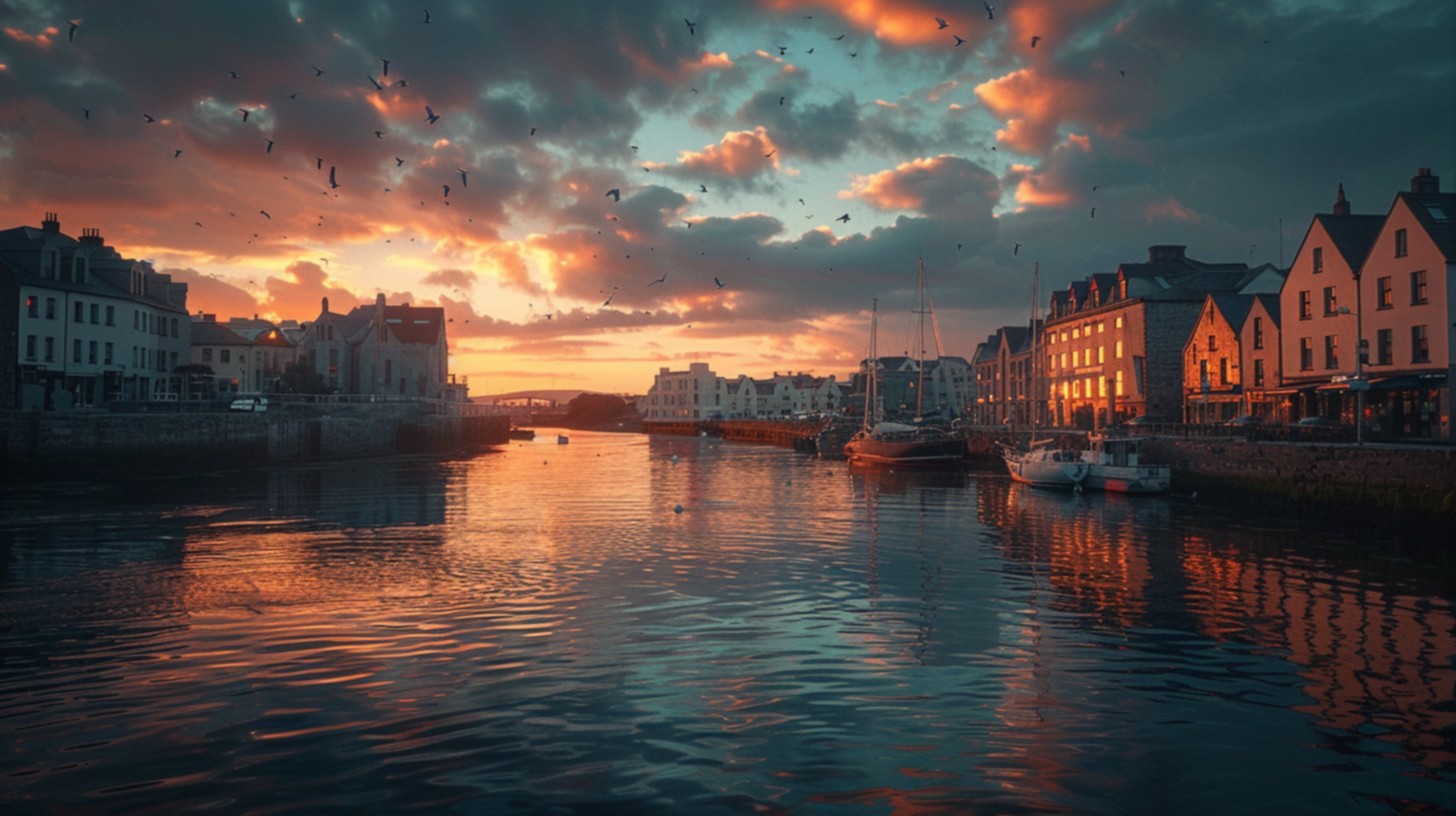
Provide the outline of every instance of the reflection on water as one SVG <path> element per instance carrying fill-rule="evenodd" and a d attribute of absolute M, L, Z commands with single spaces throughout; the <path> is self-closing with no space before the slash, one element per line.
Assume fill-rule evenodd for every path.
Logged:
<path fill-rule="evenodd" d="M 1249 517 L 1186 500 L 1033 491 L 991 474 L 853 469 L 783 450 L 714 440 L 574 433 L 568 446 L 548 435 L 466 461 L 390 460 L 111 484 L 41 485 L 4 494 L 0 542 L 0 803 L 8 812 L 281 812 L 439 810 L 503 813 L 1024 813 L 1431 812 L 1456 800 L 1456 648 L 1451 575 L 1387 557 L 1366 530 L 1298 532 L 1282 518 Z"/>

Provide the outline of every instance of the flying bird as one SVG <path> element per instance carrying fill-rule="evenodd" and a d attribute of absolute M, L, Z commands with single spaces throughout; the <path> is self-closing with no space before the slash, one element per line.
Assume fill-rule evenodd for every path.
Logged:
<path fill-rule="evenodd" d="M 460 174 L 462 184 L 462 188 L 468 187 L 467 178 L 467 171 L 464 169 L 457 168 Z"/>
<path fill-rule="evenodd" d="M 715 276 L 714 279 L 715 286 L 718 290 L 724 288 L 726 284 L 719 279 L 719 278 Z"/>
<path fill-rule="evenodd" d="M 339 187 L 339 185 L 336 180 L 336 166 L 331 165 L 329 177 L 329 181 L 331 189 L 335 189 Z"/>
<path fill-rule="evenodd" d="M 988 3 L 982 3 L 988 15 L 988 19 L 994 20 L 994 7 Z"/>
<path fill-rule="evenodd" d="M 231 78 L 236 79 L 240 79 L 239 75 L 234 71 L 229 70 L 228 73 Z"/>
<path fill-rule="evenodd" d="M 780 56 L 784 56 L 786 53 L 786 46 L 778 46 L 778 51 L 779 49 Z"/>
<path fill-rule="evenodd" d="M 374 134 L 377 138 L 382 139 L 384 135 L 382 131 L 378 130 L 377 129 L 374 133 Z"/>
<path fill-rule="evenodd" d="M 1014 242 L 1013 255 L 1017 255 L 1022 244 L 1019 242 Z"/>
<path fill-rule="evenodd" d="M 424 11 L 424 17 L 422 22 L 427 24 L 432 22 L 431 12 L 427 7 Z"/>
<path fill-rule="evenodd" d="M 83 109 L 83 114 L 85 119 L 89 120 L 91 111 L 88 109 Z"/>
<path fill-rule="evenodd" d="M 317 169 L 322 170 L 322 161 L 323 161 L 322 157 L 316 157 L 316 163 Z"/>
<path fill-rule="evenodd" d="M 1090 216 L 1088 217 L 1095 218 L 1096 207 L 1095 206 L 1090 208 Z"/>
<path fill-rule="evenodd" d="M 271 220 L 271 215 L 265 210 L 260 210 L 260 214 L 264 215 L 263 216 L 269 220 Z"/>
<path fill-rule="evenodd" d="M 267 143 L 266 152 L 267 153 L 271 154 L 271 152 L 275 143 L 275 140 L 265 138 Z"/>
<path fill-rule="evenodd" d="M 960 36 L 953 34 L 955 42 L 955 47 L 958 47 L 966 42 L 966 40 Z"/>
<path fill-rule="evenodd" d="M 1033 35 L 1031 38 L 1030 44 L 1032 48 L 1035 48 L 1037 44 L 1042 37 L 1038 35 Z"/>
<path fill-rule="evenodd" d="M 689 32 L 690 36 L 695 36 L 695 24 L 691 21 L 685 18 L 684 17 L 684 22 L 686 25 Z"/>
<path fill-rule="evenodd" d="M 148 114 L 143 113 L 144 117 L 147 124 L 154 123 L 157 121 L 155 118 Z"/>
<path fill-rule="evenodd" d="M 667 277 L 668 273 L 664 271 L 663 275 L 649 283 L 648 286 L 656 285 L 662 283 L 664 283 Z"/>
<path fill-rule="evenodd" d="M 321 76 L 325 73 L 323 69 L 321 69 L 311 64 L 308 66 L 315 72 L 316 76 Z"/>
<path fill-rule="evenodd" d="M 450 187 L 447 183 L 442 185 L 443 193 L 443 197 L 448 198 L 450 191 Z"/>
<path fill-rule="evenodd" d="M 700 185 L 700 192 L 705 193 L 709 192 L 708 191 L 708 187 L 707 189 L 705 185 L 701 184 Z"/>
<path fill-rule="evenodd" d="M 74 42 L 74 38 L 81 21 L 79 20 L 69 20 L 68 42 Z"/>
<path fill-rule="evenodd" d="M 610 305 L 610 304 L 615 296 L 618 287 L 614 286 L 612 292 L 603 304 L 603 307 Z"/>
<path fill-rule="evenodd" d="M 775 148 L 768 153 L 764 154 L 765 158 L 771 158 L 777 152 Z"/>
<path fill-rule="evenodd" d="M 850 214 L 846 213 L 835 219 L 838 221 L 847 223 L 850 219 Z"/>
<path fill-rule="evenodd" d="M 612 197 L 616 201 L 620 201 L 620 188 L 613 188 L 605 193 L 605 197 Z"/>
<path fill-rule="evenodd" d="M 538 129 L 537 127 L 531 127 L 529 130 L 529 134 L 527 135 L 535 135 Z"/>
<path fill-rule="evenodd" d="M 433 125 L 440 117 L 434 113 L 431 107 L 427 105 L 425 108 L 427 115 L 426 120 Z"/>
<path fill-rule="evenodd" d="M 242 114 L 242 120 L 245 124 L 247 122 L 250 111 L 247 109 L 240 108 L 238 109 Z"/>
<path fill-rule="evenodd" d="M 374 86 L 377 90 L 382 90 L 383 86 L 370 74 L 366 74 L 369 80 Z"/>
<path fill-rule="evenodd" d="M 174 149 L 174 159 L 180 157 L 183 151 L 182 149 Z"/>
<path fill-rule="evenodd" d="M 786 97 L 782 96 L 780 96 L 779 101 L 779 105 L 783 107 Z"/>
<path fill-rule="evenodd" d="M 398 168 L 404 164 L 404 160 L 400 157 L 395 157 L 396 165 Z"/>
<path fill-rule="evenodd" d="M 382 66 L 383 66 L 382 75 L 387 78 L 388 75 L 388 70 L 390 62 L 389 60 L 381 58 Z"/>
<path fill-rule="evenodd" d="M 936 17 L 934 18 L 938 25 L 938 30 L 942 30 L 948 27 L 947 21 L 940 17 Z"/>

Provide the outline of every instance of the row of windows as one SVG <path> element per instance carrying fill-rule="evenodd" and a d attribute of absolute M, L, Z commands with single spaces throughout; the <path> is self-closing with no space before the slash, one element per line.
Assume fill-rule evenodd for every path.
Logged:
<path fill-rule="evenodd" d="M 1428 290 L 1426 269 L 1410 272 L 1410 305 L 1425 305 L 1428 300 Z M 1377 279 L 1377 309 L 1386 310 L 1394 307 L 1393 281 L 1391 276 L 1382 276 Z M 1340 313 L 1336 293 L 1336 287 L 1330 286 L 1322 289 L 1323 310 L 1324 316 L 1333 316 Z M 1304 321 L 1312 318 L 1311 290 L 1301 290 L 1298 295 L 1299 318 Z"/>
<path fill-rule="evenodd" d="M 1048 332 L 1048 343 L 1064 342 L 1063 343 L 1106 332 L 1106 320 L 1099 320 L 1094 322 L 1090 321 L 1068 329 L 1064 328 L 1057 332 Z M 1117 315 L 1114 319 L 1114 328 L 1120 330 L 1123 326 L 1124 317 Z"/>
<path fill-rule="evenodd" d="M 1429 334 L 1427 325 L 1418 325 L 1410 327 L 1410 362 L 1414 364 L 1430 362 Z M 1394 329 L 1381 329 L 1376 332 L 1375 354 L 1374 365 L 1391 365 L 1394 361 Z M 1341 369 L 1338 340 L 1336 335 L 1326 335 L 1324 339 L 1324 368 L 1328 370 L 1337 370 Z M 1312 338 L 1302 337 L 1300 341 L 1300 371 L 1310 371 L 1314 369 L 1314 351 Z"/>
<path fill-rule="evenodd" d="M 114 343 L 73 339 L 72 346 L 71 363 L 114 365 Z M 178 352 L 162 352 L 137 346 L 132 346 L 132 367 L 137 368 L 154 368 L 158 370 L 170 370 L 178 365 Z M 56 362 L 56 337 L 42 337 L 33 334 L 26 337 L 25 350 L 25 360 L 32 361 Z"/>
<path fill-rule="evenodd" d="M 133 329 L 175 338 L 179 336 L 179 319 L 175 317 L 168 318 L 160 316 L 154 317 L 149 313 L 137 309 L 133 314 Z M 88 303 L 78 300 L 73 303 L 73 323 L 102 324 L 102 309 L 99 303 Z M 40 313 L 40 299 L 33 295 L 26 298 L 26 317 L 38 318 Z M 57 319 L 57 298 L 47 297 L 45 301 L 45 319 L 52 320 Z M 112 305 L 104 305 L 104 325 L 115 326 L 116 307 Z"/>
<path fill-rule="evenodd" d="M 1105 364 L 1105 357 L 1106 346 L 1098 346 L 1094 348 L 1078 349 L 1068 352 L 1053 353 L 1047 356 L 1047 363 L 1049 370 L 1055 370 L 1090 365 L 1097 364 Z M 1113 359 L 1122 359 L 1124 355 L 1123 340 L 1115 340 L 1113 346 Z"/>

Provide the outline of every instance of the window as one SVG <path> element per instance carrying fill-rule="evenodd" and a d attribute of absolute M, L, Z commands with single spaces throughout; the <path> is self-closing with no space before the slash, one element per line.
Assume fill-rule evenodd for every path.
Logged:
<path fill-rule="evenodd" d="M 1205 358 L 1199 360 L 1199 379 L 1200 385 L 1202 385 L 1210 382 L 1209 377 L 1209 360 Z"/>
<path fill-rule="evenodd" d="M 172 317 L 170 323 L 170 336 L 177 339 L 179 330 L 178 318 Z"/>
<path fill-rule="evenodd" d="M 1298 301 L 1299 319 L 1303 320 L 1307 320 L 1311 318 L 1311 304 L 1310 291 L 1304 290 L 1298 293 Z"/>
<path fill-rule="evenodd" d="M 1114 321 L 1114 328 L 1123 328 L 1123 316 L 1117 316 Z"/>
<path fill-rule="evenodd" d="M 212 362 L 213 354 L 213 348 L 203 348 L 201 351 L 201 361 L 206 364 L 210 364 Z"/>
<path fill-rule="evenodd" d="M 1123 372 L 1119 370 L 1115 372 L 1114 379 L 1114 392 L 1116 396 L 1121 396 L 1124 394 L 1123 383 Z"/>
<path fill-rule="evenodd" d="M 51 337 L 46 337 L 44 340 L 44 361 L 51 362 L 55 361 L 55 338 Z"/>
<path fill-rule="evenodd" d="M 1257 350 L 1264 348 L 1264 342 L 1263 317 L 1255 317 L 1253 325 L 1253 348 Z"/>
<path fill-rule="evenodd" d="M 113 364 L 113 358 L 114 344 L 111 342 L 106 342 L 104 346 L 104 356 L 103 360 L 104 364 L 109 365 Z"/>
<path fill-rule="evenodd" d="M 1098 346 L 1097 351 L 1097 363 L 1100 365 L 1105 363 L 1105 346 Z"/>
<path fill-rule="evenodd" d="M 1427 300 L 1426 275 L 1425 270 L 1418 270 L 1410 273 L 1411 277 L 1411 301 L 1412 305 L 1426 304 Z"/>
<path fill-rule="evenodd" d="M 1396 230 L 1394 235 L 1395 247 L 1395 257 L 1405 257 L 1408 252 L 1407 231 L 1404 227 Z"/>
<path fill-rule="evenodd" d="M 1326 370 L 1338 368 L 1338 339 L 1336 335 L 1326 335 L 1324 339 L 1324 366 Z"/>
<path fill-rule="evenodd" d="M 228 349 L 221 349 L 219 352 L 219 362 L 222 364 L 229 364 L 231 361 L 231 351 Z"/>
<path fill-rule="evenodd" d="M 74 305 L 74 313 L 73 322 L 79 323 L 84 322 L 84 306 L 82 302 L 78 301 Z"/>
<path fill-rule="evenodd" d="M 1217 350 L 1216 335 L 1210 334 L 1207 337 L 1207 351 L 1212 352 Z"/>
<path fill-rule="evenodd" d="M 1323 289 L 1323 307 L 1325 316 L 1332 316 L 1336 314 L 1338 306 L 1335 287 L 1330 286 Z"/>
<path fill-rule="evenodd" d="M 106 308 L 106 315 L 105 324 L 108 326 L 115 326 L 115 306 L 109 304 Z"/>
<path fill-rule="evenodd" d="M 1393 357 L 1393 329 L 1381 329 L 1377 331 L 1376 348 L 1376 365 L 1391 365 Z"/>
<path fill-rule="evenodd" d="M 96 303 L 91 303 L 89 311 L 89 322 L 92 324 L 100 324 L 100 304 Z"/>
<path fill-rule="evenodd" d="M 1253 361 L 1254 366 L 1253 373 L 1254 387 L 1264 387 L 1264 360 L 1260 358 Z"/>
<path fill-rule="evenodd" d="M 1392 278 L 1389 276 L 1382 276 L 1377 279 L 1377 308 L 1381 310 L 1393 308 L 1393 293 Z"/>
<path fill-rule="evenodd" d="M 25 359 L 34 361 L 36 358 L 38 343 L 38 339 L 36 335 L 27 335 L 26 339 L 25 354 Z"/>
<path fill-rule="evenodd" d="M 52 320 L 57 319 L 57 303 L 55 297 L 48 297 L 46 300 L 46 318 Z"/>
<path fill-rule="evenodd" d="M 1305 371 L 1313 370 L 1313 355 L 1311 338 L 1303 336 L 1300 340 L 1300 370 Z"/>
<path fill-rule="evenodd" d="M 95 364 L 98 362 L 98 342 L 93 340 L 88 343 L 88 363 Z"/>
<path fill-rule="evenodd" d="M 39 299 L 35 296 L 27 296 L 26 303 L 27 316 L 30 317 L 35 318 L 39 316 Z"/>
<path fill-rule="evenodd" d="M 1119 339 L 1114 342 L 1114 359 L 1121 359 L 1123 356 L 1123 341 Z"/>
<path fill-rule="evenodd" d="M 1220 370 L 1220 384 L 1226 386 L 1230 384 L 1229 375 L 1229 363 L 1228 358 L 1222 357 L 1219 362 Z"/>
<path fill-rule="evenodd" d="M 1323 247 L 1314 247 L 1312 251 L 1312 265 L 1314 274 L 1320 274 L 1324 271 L 1323 256 Z"/>
<path fill-rule="evenodd" d="M 82 341 L 79 339 L 73 339 L 73 356 L 72 358 L 74 363 L 80 363 L 82 360 Z"/>
<path fill-rule="evenodd" d="M 1426 325 L 1411 326 L 1412 354 L 1412 363 L 1425 363 L 1430 361 L 1428 333 Z"/>

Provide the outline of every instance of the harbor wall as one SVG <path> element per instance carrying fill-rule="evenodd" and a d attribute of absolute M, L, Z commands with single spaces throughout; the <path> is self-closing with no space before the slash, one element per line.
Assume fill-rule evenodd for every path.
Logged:
<path fill-rule="evenodd" d="M 509 419 L 503 415 L 405 415 L 391 411 L 372 416 L 365 412 L 351 412 L 344 415 L 300 416 L 281 411 L 274 413 L 53 413 L 11 412 L 0 414 L 0 449 L 8 472 L 20 469 L 56 469 L 70 471 L 92 466 L 163 469 L 187 462 L 222 464 L 326 458 L 348 458 L 409 453 L 442 453 L 508 443 Z"/>

